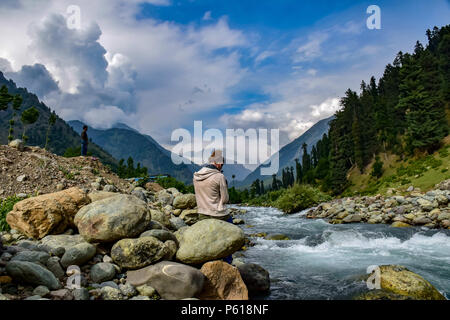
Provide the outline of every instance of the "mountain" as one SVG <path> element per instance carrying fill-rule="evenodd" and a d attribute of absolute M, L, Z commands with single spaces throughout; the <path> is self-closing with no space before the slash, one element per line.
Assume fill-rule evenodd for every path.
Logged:
<path fill-rule="evenodd" d="M 171 152 L 159 145 L 152 137 L 140 133 L 136 130 L 124 124 L 120 123 L 109 129 L 96 129 L 89 126 L 88 133 L 88 137 L 112 154 L 116 159 L 126 159 L 131 156 L 135 163 L 139 163 L 147 168 L 150 175 L 159 174 L 168 174 L 185 183 L 191 184 L 193 171 L 196 171 L 200 168 L 194 164 L 183 164 L 177 165 L 172 162 L 171 156 Z M 70 126 L 77 132 L 81 133 L 84 124 L 77 120 L 75 121 L 69 121 Z"/>
<path fill-rule="evenodd" d="M 0 87 L 4 85 L 8 88 L 8 92 L 13 95 L 18 94 L 22 97 L 23 101 L 19 114 L 22 111 L 33 106 L 39 111 L 39 117 L 36 123 L 27 127 L 26 135 L 29 137 L 27 144 L 33 146 L 45 147 L 46 134 L 48 126 L 48 120 L 52 112 L 51 109 L 41 102 L 35 94 L 31 93 L 25 88 L 18 88 L 14 82 L 5 78 L 2 72 L 0 72 Z M 67 148 L 79 148 L 81 144 L 79 134 L 72 129 L 63 119 L 57 117 L 56 123 L 51 129 L 49 135 L 49 141 L 48 150 L 58 155 L 63 155 Z M 10 106 L 6 111 L 0 111 L 0 144 L 6 144 L 8 141 L 9 122 L 12 117 L 13 110 Z M 90 145 L 89 150 L 92 154 L 100 159 L 104 164 L 108 164 L 113 168 L 117 166 L 118 162 L 107 152 L 94 143 Z M 23 129 L 21 121 L 17 121 L 17 116 L 14 128 L 14 137 L 20 137 L 22 133 Z"/>
<path fill-rule="evenodd" d="M 332 117 L 321 120 L 315 124 L 299 137 L 283 147 L 279 151 L 279 170 L 277 175 L 278 177 L 283 168 L 293 166 L 295 169 L 295 159 L 301 159 L 302 155 L 301 147 L 305 142 L 308 146 L 308 152 L 310 152 L 313 146 L 321 139 L 323 135 L 327 133 L 329 129 L 329 122 L 334 119 L 334 115 Z M 243 181 L 236 183 L 236 187 L 248 187 L 251 183 L 257 179 L 263 180 L 267 184 L 272 181 L 272 176 L 262 176 L 260 173 L 260 167 L 266 167 L 266 165 L 260 165 L 259 167 L 246 177 Z"/>

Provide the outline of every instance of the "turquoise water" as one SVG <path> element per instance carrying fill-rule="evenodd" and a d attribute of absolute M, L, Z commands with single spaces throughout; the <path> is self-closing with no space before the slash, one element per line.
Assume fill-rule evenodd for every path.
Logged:
<path fill-rule="evenodd" d="M 365 290 L 366 284 L 360 278 L 370 265 L 397 264 L 402 265 L 419 274 L 431 283 L 448 298 L 450 298 L 450 230 L 428 230 L 424 228 L 393 228 L 388 225 L 357 224 L 331 225 L 320 219 L 314 220 L 304 218 L 306 211 L 292 215 L 286 215 L 276 209 L 256 207 L 238 207 L 248 210 L 248 213 L 238 216 L 246 221 L 242 228 L 246 234 L 261 232 L 286 234 L 291 240 L 285 241 L 270 241 L 254 237 L 256 245 L 246 250 L 243 261 L 257 263 L 269 271 L 271 279 L 271 292 L 267 299 L 349 299 Z M 249 229 L 244 225 L 254 225 Z"/>

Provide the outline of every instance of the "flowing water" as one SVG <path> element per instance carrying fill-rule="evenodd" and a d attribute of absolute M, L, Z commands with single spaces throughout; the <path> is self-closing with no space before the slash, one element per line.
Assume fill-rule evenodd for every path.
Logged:
<path fill-rule="evenodd" d="M 308 219 L 304 217 L 306 211 L 292 215 L 286 215 L 274 208 L 251 207 L 238 207 L 249 211 L 241 216 L 246 222 L 242 227 L 246 234 L 260 232 L 285 234 L 292 240 L 280 241 L 273 241 L 255 238 L 256 245 L 245 251 L 244 261 L 258 264 L 269 271 L 271 279 L 271 294 L 264 299 L 350 299 L 366 289 L 366 283 L 360 279 L 366 274 L 367 268 L 372 265 L 395 264 L 402 265 L 424 277 L 449 299 L 450 297 L 450 230 L 429 230 L 425 228 L 393 228 L 388 225 L 356 224 L 331 225 L 320 219 Z M 253 225 L 250 229 L 245 225 Z"/>

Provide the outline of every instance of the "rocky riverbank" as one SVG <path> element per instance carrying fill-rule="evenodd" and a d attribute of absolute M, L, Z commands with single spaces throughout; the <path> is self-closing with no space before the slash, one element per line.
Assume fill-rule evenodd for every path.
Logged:
<path fill-rule="evenodd" d="M 267 293 L 270 287 L 270 279 L 267 271 L 255 264 L 245 264 L 237 259 L 230 265 L 220 260 L 244 248 L 247 241 L 241 228 L 223 221 L 212 219 L 199 221 L 194 194 L 183 194 L 174 188 L 164 189 L 150 182 L 145 188 L 129 186 L 130 193 L 103 191 L 107 183 L 102 179 L 89 189 L 74 187 L 57 192 L 28 198 L 18 202 L 7 216 L 7 222 L 13 229 L 9 232 L 2 232 L 1 237 L 4 246 L 0 254 L 0 300 L 42 299 L 61 300 L 98 300 L 201 299 L 234 299 L 245 300 L 254 295 Z M 231 213 L 243 213 L 232 209 Z"/>
<path fill-rule="evenodd" d="M 437 185 L 435 189 L 424 193 L 411 187 L 405 195 L 396 195 L 388 197 L 378 196 L 353 197 L 334 200 L 320 204 L 315 208 L 307 212 L 306 218 L 318 218 L 325 219 L 332 224 L 349 223 L 368 223 L 375 224 L 379 223 L 390 224 L 394 227 L 402 227 L 421 226 L 429 228 L 439 228 L 450 229 L 450 180 L 446 180 Z"/>

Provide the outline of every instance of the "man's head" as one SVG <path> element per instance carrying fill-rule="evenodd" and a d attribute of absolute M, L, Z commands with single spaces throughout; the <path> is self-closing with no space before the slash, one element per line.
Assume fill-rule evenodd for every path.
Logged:
<path fill-rule="evenodd" d="M 88 130 L 88 126 L 86 125 L 83 126 L 83 131 L 87 131 Z"/>
<path fill-rule="evenodd" d="M 214 150 L 208 160 L 209 164 L 211 164 L 215 166 L 218 170 L 221 170 L 223 166 L 224 162 L 224 158 L 221 150 Z"/>

